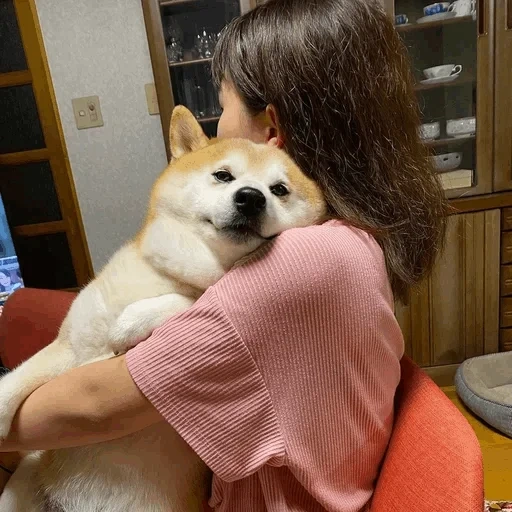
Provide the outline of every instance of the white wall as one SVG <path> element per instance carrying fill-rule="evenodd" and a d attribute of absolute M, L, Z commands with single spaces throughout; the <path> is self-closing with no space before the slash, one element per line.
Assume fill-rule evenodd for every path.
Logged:
<path fill-rule="evenodd" d="M 159 116 L 150 116 L 147 111 L 144 83 L 154 82 L 140 0 L 36 0 L 37 8 L 76 188 L 94 268 L 97 272 L 116 249 L 136 232 L 140 225 L 145 209 L 151 184 L 167 163 Z M 72 109 L 71 98 L 99 95 L 104 127 L 77 130 Z"/>

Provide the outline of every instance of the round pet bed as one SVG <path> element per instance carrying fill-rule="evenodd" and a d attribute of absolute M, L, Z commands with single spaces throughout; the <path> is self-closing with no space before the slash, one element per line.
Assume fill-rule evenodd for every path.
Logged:
<path fill-rule="evenodd" d="M 455 384 L 458 395 L 468 408 L 490 425 L 512 438 L 512 351 L 478 357 L 467 360 L 459 366 L 455 379 Z"/>

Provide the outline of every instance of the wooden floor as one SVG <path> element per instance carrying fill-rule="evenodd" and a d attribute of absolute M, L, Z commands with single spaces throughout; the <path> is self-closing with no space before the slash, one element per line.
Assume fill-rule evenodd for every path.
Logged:
<path fill-rule="evenodd" d="M 476 418 L 460 401 L 453 386 L 442 388 L 451 401 L 457 406 L 468 420 L 475 431 L 480 443 L 482 450 L 484 462 L 485 496 L 487 500 L 512 500 L 512 440 L 502 435 Z"/>

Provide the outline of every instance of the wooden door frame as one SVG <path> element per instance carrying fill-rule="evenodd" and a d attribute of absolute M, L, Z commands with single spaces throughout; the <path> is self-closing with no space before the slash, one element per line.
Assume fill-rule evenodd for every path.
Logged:
<path fill-rule="evenodd" d="M 160 4 L 159 0 L 142 0 L 142 5 L 149 49 L 156 89 L 163 135 L 167 155 L 169 162 L 171 157 L 170 149 L 169 132 L 171 114 L 175 104 L 172 88 L 169 67 L 167 59 L 166 50 L 161 17 Z"/>
<path fill-rule="evenodd" d="M 29 70 L 4 74 L 0 86 L 31 84 L 33 90 L 46 147 L 41 149 L 0 155 L 0 165 L 13 165 L 32 162 L 49 161 L 53 179 L 63 220 L 16 227 L 13 231 L 16 236 L 35 236 L 62 232 L 66 233 L 78 286 L 85 285 L 94 274 L 80 211 L 59 114 L 35 3 L 35 0 L 14 0 L 15 10 L 27 63 Z"/>
<path fill-rule="evenodd" d="M 510 85 L 512 81 L 512 0 L 496 0 L 496 41 L 495 54 L 496 62 L 495 71 L 496 103 L 494 149 L 495 161 L 494 188 L 499 191 L 512 189 L 512 100 L 510 94 Z"/>

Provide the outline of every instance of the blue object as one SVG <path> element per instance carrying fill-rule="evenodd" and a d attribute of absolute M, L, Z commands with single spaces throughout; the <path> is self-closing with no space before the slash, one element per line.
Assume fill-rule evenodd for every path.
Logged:
<path fill-rule="evenodd" d="M 440 13 L 446 12 L 448 11 L 448 7 L 444 5 L 442 4 L 444 3 L 435 3 L 424 8 L 424 13 L 427 17 L 428 16 Z"/>
<path fill-rule="evenodd" d="M 395 25 L 402 25 L 408 23 L 408 17 L 404 14 L 400 14 L 395 16 Z"/>
<path fill-rule="evenodd" d="M 23 282 L 17 256 L 13 242 L 11 231 L 8 222 L 1 194 L 0 195 L 0 307 L 4 304 L 10 294 L 19 288 L 23 286 Z"/>

